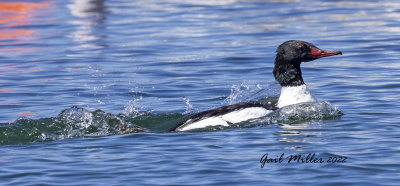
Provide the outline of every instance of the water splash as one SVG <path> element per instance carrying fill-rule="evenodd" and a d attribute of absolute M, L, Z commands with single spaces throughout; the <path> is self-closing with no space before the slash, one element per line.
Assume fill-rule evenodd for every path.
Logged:
<path fill-rule="evenodd" d="M 261 124 L 261 125 L 279 123 L 283 123 L 292 124 L 301 123 L 305 121 L 318 121 L 325 120 L 338 119 L 344 114 L 337 107 L 333 105 L 328 102 L 317 102 L 313 103 L 302 103 L 293 105 L 289 105 L 275 111 L 262 118 L 249 121 L 237 125 L 233 125 L 230 127 L 238 127 L 258 125 Z M 231 104 L 253 100 L 265 104 L 277 104 L 278 98 L 280 91 L 280 87 L 277 83 L 272 83 L 253 84 L 249 83 L 243 82 L 237 85 L 232 85 L 230 95 L 226 98 L 224 102 Z M 217 130 L 220 128 L 214 128 L 211 130 Z"/>
<path fill-rule="evenodd" d="M 229 96 L 227 97 L 225 101 L 229 104 L 234 104 L 242 101 L 247 97 L 249 97 L 250 91 L 250 86 L 245 84 L 242 82 L 241 84 L 237 85 L 232 85 L 231 90 L 231 92 Z"/>
<path fill-rule="evenodd" d="M 184 114 L 190 114 L 194 112 L 194 108 L 192 104 L 190 102 L 189 98 L 183 97 L 183 101 L 185 102 L 186 106 L 185 112 L 182 113 Z"/>
<path fill-rule="evenodd" d="M 133 99 L 129 101 L 120 115 L 123 115 L 123 117 L 128 117 L 132 118 L 140 116 L 147 113 L 151 112 L 151 110 L 149 111 L 145 111 L 143 110 L 146 110 L 146 105 L 145 105 L 142 103 L 143 99 L 143 93 L 142 93 L 139 91 L 132 90 L 131 92 L 133 96 Z M 134 87 L 137 89 L 138 89 L 138 87 Z"/>
<path fill-rule="evenodd" d="M 76 106 L 63 110 L 56 118 L 44 118 L 35 120 L 26 118 L 19 118 L 14 123 L 8 124 L 0 124 L 0 144 L 7 144 L 22 143 L 38 141 L 44 141 L 57 140 L 76 137 L 95 137 L 129 133 L 138 132 L 145 132 L 148 130 L 136 125 L 126 122 L 119 117 L 101 110 L 97 110 L 92 112 L 82 108 Z"/>
<path fill-rule="evenodd" d="M 228 104 L 235 104 L 240 102 L 244 102 L 253 100 L 257 100 L 270 97 L 277 97 L 279 94 L 280 87 L 275 84 L 271 83 L 255 83 L 241 82 L 240 84 L 236 85 L 236 84 L 231 86 L 231 92 L 229 96 L 223 101 L 223 103 Z"/>
<path fill-rule="evenodd" d="M 333 105 L 328 102 L 317 102 L 315 103 L 301 103 L 293 105 L 289 105 L 282 108 L 268 115 L 266 118 L 267 122 L 269 120 L 270 123 L 280 123 L 293 124 L 300 123 L 306 121 L 312 121 L 329 120 L 338 119 L 344 114 L 337 107 Z"/>
<path fill-rule="evenodd" d="M 127 116 L 133 117 L 137 117 L 140 113 L 140 108 L 137 106 L 139 103 L 143 98 L 141 95 L 139 98 L 136 98 L 129 101 L 125 107 L 122 113 L 123 114 Z"/>

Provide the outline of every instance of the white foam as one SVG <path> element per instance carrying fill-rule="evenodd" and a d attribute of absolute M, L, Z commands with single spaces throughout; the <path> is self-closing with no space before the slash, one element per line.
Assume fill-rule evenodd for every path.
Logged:
<path fill-rule="evenodd" d="M 317 101 L 305 84 L 298 86 L 292 86 L 282 87 L 280 96 L 278 102 L 277 107 L 281 108 L 285 106 L 299 103 L 308 102 L 315 102 Z"/>

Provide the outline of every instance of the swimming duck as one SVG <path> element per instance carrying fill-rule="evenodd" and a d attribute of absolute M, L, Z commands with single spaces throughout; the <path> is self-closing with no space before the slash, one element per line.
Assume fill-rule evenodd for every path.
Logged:
<path fill-rule="evenodd" d="M 323 50 L 308 42 L 296 40 L 289 40 L 278 46 L 275 59 L 273 74 L 276 80 L 282 87 L 279 99 L 276 105 L 268 104 L 263 104 L 255 102 L 244 102 L 225 106 L 214 109 L 201 112 L 193 115 L 183 122 L 170 129 L 170 131 L 185 131 L 213 126 L 227 126 L 252 119 L 263 117 L 277 109 L 289 105 L 306 102 L 316 102 L 315 98 L 304 82 L 300 66 L 302 62 L 306 62 L 325 57 L 342 54 L 342 51 L 329 51 Z"/>

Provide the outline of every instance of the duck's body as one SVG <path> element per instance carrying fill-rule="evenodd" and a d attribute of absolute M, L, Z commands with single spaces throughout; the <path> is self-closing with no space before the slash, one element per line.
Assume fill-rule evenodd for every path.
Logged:
<path fill-rule="evenodd" d="M 176 131 L 183 131 L 195 129 L 203 128 L 211 126 L 228 126 L 231 124 L 238 123 L 249 120 L 262 117 L 273 111 L 277 109 L 277 107 L 273 105 L 269 104 L 264 104 L 253 102 L 245 102 L 221 107 L 216 109 L 205 111 L 195 114 L 188 119 L 184 122 L 169 130 Z"/>
<path fill-rule="evenodd" d="M 307 42 L 291 40 L 283 43 L 278 47 L 275 62 L 273 73 L 275 78 L 282 87 L 280 96 L 277 105 L 264 104 L 253 102 L 248 102 L 225 106 L 216 109 L 205 111 L 195 114 L 180 124 L 169 130 L 174 131 L 184 131 L 208 127 L 211 126 L 228 126 L 231 124 L 238 123 L 265 116 L 277 109 L 285 106 L 305 102 L 316 102 L 315 98 L 307 87 L 303 80 L 300 66 L 301 62 L 308 62 L 323 57 L 341 54 L 339 51 L 332 52 L 322 50 Z"/>

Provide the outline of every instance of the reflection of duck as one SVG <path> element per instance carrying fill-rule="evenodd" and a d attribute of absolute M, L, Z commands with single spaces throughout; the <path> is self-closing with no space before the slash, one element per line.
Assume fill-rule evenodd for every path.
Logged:
<path fill-rule="evenodd" d="M 100 24 L 106 19 L 104 3 L 105 0 L 71 0 L 71 4 L 68 4 L 67 6 L 71 14 L 76 18 L 69 21 L 70 24 L 77 26 L 74 31 L 67 35 L 79 44 L 77 46 L 73 45 L 73 50 L 80 50 L 90 48 L 96 49 L 104 47 L 105 45 L 101 40 L 102 36 L 98 34 L 103 32 L 95 32 L 95 30 L 105 28 Z M 100 52 L 94 49 L 94 51 L 96 54 Z M 92 53 L 88 55 L 93 55 Z"/>
<path fill-rule="evenodd" d="M 282 87 L 280 96 L 277 105 L 265 104 L 250 102 L 240 103 L 202 112 L 195 114 L 185 121 L 170 130 L 173 131 L 184 131 L 212 126 L 229 126 L 230 124 L 237 123 L 265 116 L 272 111 L 285 106 L 305 102 L 315 102 L 316 100 L 306 86 L 303 80 L 300 65 L 303 62 L 308 62 L 319 58 L 342 54 L 340 51 L 328 51 L 322 50 L 310 43 L 303 41 L 291 40 L 283 43 L 278 47 L 275 62 L 273 73 L 275 78 Z"/>
<path fill-rule="evenodd" d="M 73 4 L 70 4 L 67 6 L 70 10 L 72 15 L 81 18 L 89 18 L 96 22 L 100 22 L 101 21 L 105 18 L 103 14 L 104 14 L 105 10 L 104 9 L 104 1 L 106 0 L 71 0 Z"/>

